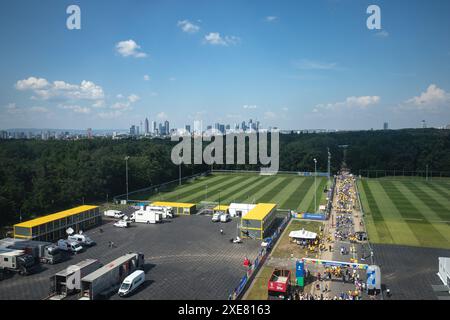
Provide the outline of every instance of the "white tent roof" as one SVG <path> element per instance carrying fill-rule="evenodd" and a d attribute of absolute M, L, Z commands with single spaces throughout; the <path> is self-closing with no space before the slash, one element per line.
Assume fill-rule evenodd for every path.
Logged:
<path fill-rule="evenodd" d="M 303 239 L 316 239 L 317 235 L 317 233 L 311 232 L 304 229 L 301 230 L 293 231 L 290 232 L 289 236 L 290 238 Z"/>

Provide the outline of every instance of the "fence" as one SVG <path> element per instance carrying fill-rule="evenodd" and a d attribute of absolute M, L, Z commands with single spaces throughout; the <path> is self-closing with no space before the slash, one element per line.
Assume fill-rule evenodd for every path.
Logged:
<path fill-rule="evenodd" d="M 328 173 L 326 172 L 317 172 L 316 174 L 313 172 L 308 172 L 288 171 L 278 171 L 272 173 L 280 175 L 284 174 L 289 175 L 296 175 L 306 177 L 314 177 L 315 175 L 318 177 L 328 177 Z M 267 175 L 267 173 L 263 173 L 257 170 L 221 170 L 213 169 L 212 168 L 211 173 L 233 174 L 254 174 Z"/>
<path fill-rule="evenodd" d="M 417 171 L 399 170 L 379 170 L 365 169 L 358 171 L 358 175 L 363 178 L 402 178 L 421 179 L 428 180 L 439 178 L 450 178 L 450 172 L 446 171 L 421 170 Z"/>
<path fill-rule="evenodd" d="M 261 267 L 263 266 L 272 248 L 276 243 L 289 222 L 291 218 L 290 212 L 283 220 L 278 227 L 271 237 L 266 238 L 267 246 L 261 249 L 257 257 L 253 263 L 249 268 L 244 276 L 240 280 L 238 285 L 233 292 L 229 297 L 233 300 L 237 300 L 241 298 L 246 291 Z"/>
<path fill-rule="evenodd" d="M 172 180 L 171 181 L 156 185 L 154 185 L 144 188 L 132 191 L 128 193 L 128 197 L 126 193 L 124 194 L 118 195 L 113 198 L 115 204 L 121 200 L 125 200 L 128 198 L 128 202 L 133 202 L 131 203 L 140 202 L 145 202 L 151 196 L 157 194 L 161 192 L 167 191 L 178 186 L 180 183 L 184 183 L 189 181 L 193 181 L 199 178 L 204 177 L 210 174 L 210 171 L 203 172 L 193 175 L 184 177 L 180 179 Z M 133 200 L 130 199 L 130 196 L 133 196 Z"/>

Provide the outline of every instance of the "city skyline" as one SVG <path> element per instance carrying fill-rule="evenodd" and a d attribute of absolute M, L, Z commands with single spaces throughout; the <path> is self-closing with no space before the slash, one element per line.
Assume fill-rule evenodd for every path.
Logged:
<path fill-rule="evenodd" d="M 424 119 L 429 127 L 446 127 L 450 118 L 450 48 L 448 44 L 450 23 L 445 14 L 450 8 L 450 3 L 414 1 L 378 1 L 382 14 L 382 29 L 370 30 L 366 27 L 368 1 L 286 1 L 281 5 L 269 0 L 254 3 L 247 1 L 227 1 L 187 3 L 171 0 L 163 2 L 117 1 L 112 5 L 105 1 L 78 1 L 81 11 L 81 30 L 68 30 L 65 23 L 67 3 L 11 1 L 5 3 L 0 25 L 0 33 L 8 42 L 8 50 L 2 51 L 0 86 L 0 128 L 126 129 L 132 124 L 139 125 L 147 117 L 159 122 L 169 119 L 173 127 L 181 128 L 201 119 L 203 123 L 233 123 L 252 118 L 264 124 L 285 129 L 305 129 L 368 130 L 388 121 L 390 129 L 413 128 Z M 33 15 L 20 16 L 25 6 Z"/>

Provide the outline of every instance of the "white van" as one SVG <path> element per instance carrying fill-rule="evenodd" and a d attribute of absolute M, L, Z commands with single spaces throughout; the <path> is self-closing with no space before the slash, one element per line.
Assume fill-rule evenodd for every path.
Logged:
<path fill-rule="evenodd" d="M 72 235 L 69 235 L 68 238 L 69 241 L 77 242 L 78 243 L 85 246 L 91 246 L 95 245 L 95 242 L 87 236 L 83 234 L 76 234 Z"/>
<path fill-rule="evenodd" d="M 120 297 L 128 295 L 138 288 L 141 285 L 145 282 L 145 274 L 143 270 L 137 270 L 125 278 L 120 287 L 118 293 Z"/>
<path fill-rule="evenodd" d="M 83 248 L 78 242 L 66 240 L 64 239 L 59 239 L 57 243 L 58 248 L 64 251 L 71 252 L 76 254 L 84 250 L 83 249 Z"/>

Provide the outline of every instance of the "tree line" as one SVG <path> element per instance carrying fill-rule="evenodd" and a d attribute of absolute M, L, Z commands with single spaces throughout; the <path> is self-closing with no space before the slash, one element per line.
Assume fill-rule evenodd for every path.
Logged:
<path fill-rule="evenodd" d="M 133 140 L 115 140 L 99 138 L 88 140 L 67 141 L 59 140 L 44 141 L 34 140 L 0 140 L 0 226 L 17 222 L 20 216 L 24 220 L 30 217 L 60 210 L 85 203 L 104 202 L 116 195 L 125 193 L 125 157 L 129 155 L 129 191 L 158 184 L 178 178 L 179 168 L 171 162 L 171 151 L 175 143 L 168 140 L 153 139 Z M 327 171 L 328 148 L 331 154 L 331 169 L 333 173 L 338 171 L 343 160 L 343 145 L 347 145 L 346 164 L 355 173 L 362 169 L 381 169 L 415 171 L 424 169 L 427 164 L 432 171 L 450 171 L 450 130 L 441 130 L 427 129 L 416 130 L 342 132 L 313 134 L 280 134 L 280 171 L 314 171 L 314 158 L 318 160 L 317 167 L 318 171 Z M 182 174 L 186 176 L 209 170 L 209 165 L 182 165 Z M 251 170 L 260 170 L 258 165 L 225 165 L 214 165 L 214 169 Z"/>

